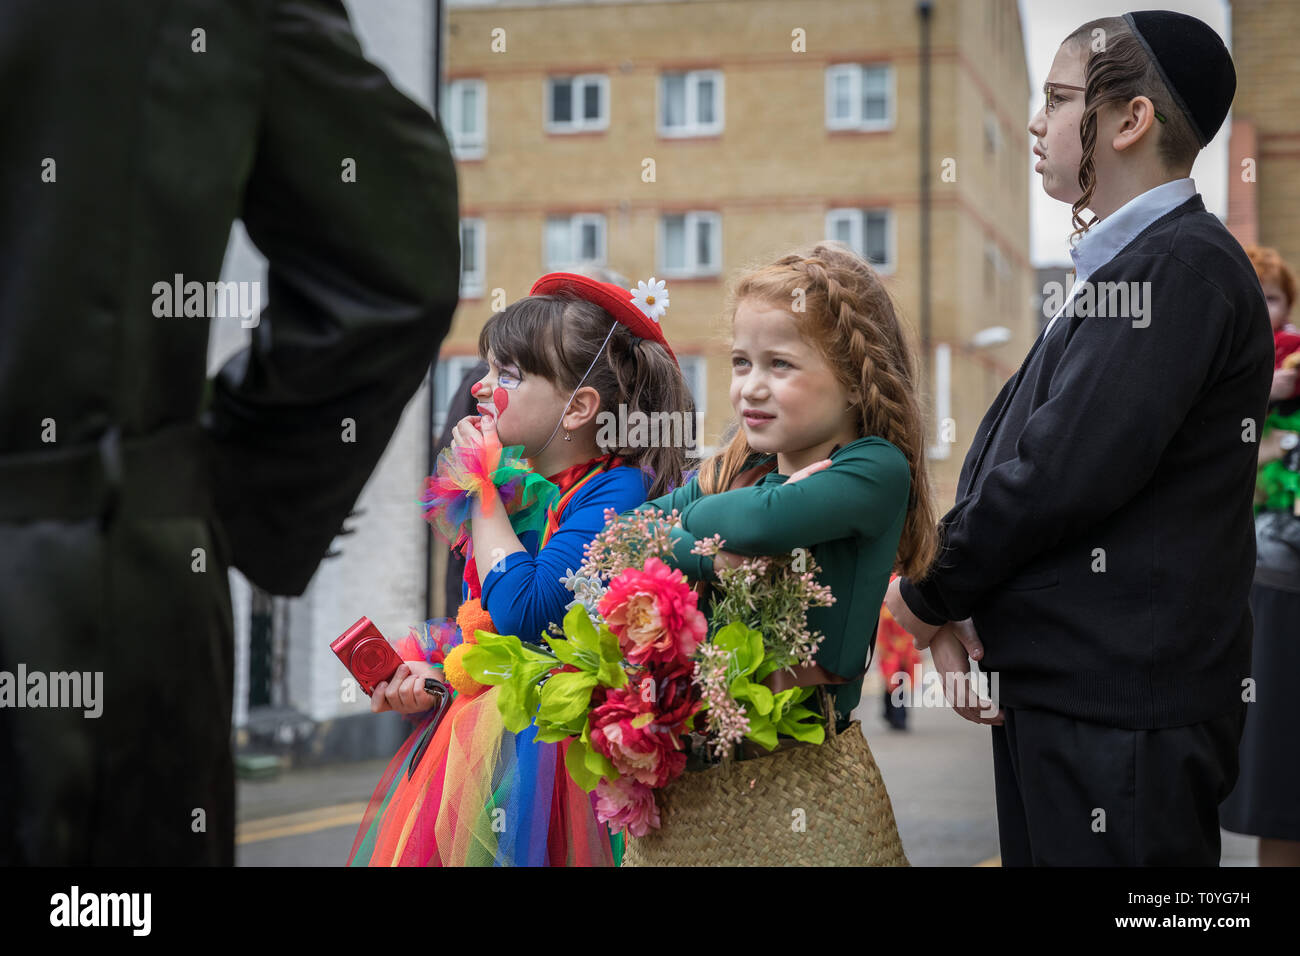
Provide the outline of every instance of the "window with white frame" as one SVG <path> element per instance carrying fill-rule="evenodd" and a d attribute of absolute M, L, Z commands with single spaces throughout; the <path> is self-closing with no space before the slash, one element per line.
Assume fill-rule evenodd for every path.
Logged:
<path fill-rule="evenodd" d="M 1009 262 L 996 241 L 990 239 L 985 242 L 984 266 L 985 272 L 985 292 L 988 305 L 993 312 L 1000 313 L 1005 292 L 1005 280 L 1010 273 Z"/>
<path fill-rule="evenodd" d="M 991 294 L 997 290 L 997 283 L 1009 277 L 1011 271 L 1009 262 L 996 241 L 991 239 L 985 241 L 984 258 L 985 281 L 986 291 Z"/>
<path fill-rule="evenodd" d="M 449 356 L 438 361 L 434 377 L 434 409 L 433 432 L 436 440 L 446 426 L 449 410 L 454 402 L 466 396 L 457 393 L 465 376 L 482 361 L 477 355 Z"/>
<path fill-rule="evenodd" d="M 666 136 L 685 137 L 717 134 L 724 126 L 723 101 L 723 72 L 715 70 L 661 73 L 659 84 L 659 133 Z"/>
<path fill-rule="evenodd" d="M 460 294 L 461 298 L 471 298 L 481 296 L 483 292 L 485 267 L 485 227 L 482 219 L 460 219 L 460 249 L 461 253 Z"/>
<path fill-rule="evenodd" d="M 713 450 L 704 446 L 703 422 L 707 412 L 707 361 L 703 355 L 685 355 L 678 353 L 678 362 L 692 398 L 695 414 L 690 423 L 691 435 L 695 445 L 694 449 L 688 449 L 688 455 L 703 457 Z"/>
<path fill-rule="evenodd" d="M 701 355 L 686 355 L 678 354 L 680 367 L 691 394 L 695 407 L 696 414 L 704 415 L 707 410 L 707 367 L 706 358 Z"/>
<path fill-rule="evenodd" d="M 836 64 L 826 69 L 826 123 L 829 130 L 875 130 L 893 128 L 894 80 L 892 67 L 885 65 Z"/>
<path fill-rule="evenodd" d="M 659 273 L 669 277 L 689 277 L 715 275 L 721 272 L 721 216 L 716 212 L 692 212 L 662 215 L 659 226 Z"/>
<path fill-rule="evenodd" d="M 609 120 L 608 99 L 608 77 L 599 74 L 548 78 L 546 93 L 546 128 L 548 132 L 564 133 L 607 129 Z"/>
<path fill-rule="evenodd" d="M 986 111 L 984 127 L 986 154 L 995 154 L 999 151 L 1001 142 L 1001 132 L 999 123 L 995 114 Z"/>
<path fill-rule="evenodd" d="M 486 151 L 486 87 L 483 79 L 461 79 L 451 81 L 445 88 L 442 117 L 455 157 L 459 159 L 481 158 Z"/>
<path fill-rule="evenodd" d="M 544 242 L 545 267 L 550 271 L 560 270 L 579 265 L 604 264 L 606 252 L 606 224 L 604 215 L 583 213 L 567 216 L 551 216 L 546 219 Z"/>
<path fill-rule="evenodd" d="M 881 272 L 892 272 L 895 260 L 894 222 L 892 212 L 886 209 L 832 209 L 826 215 L 826 236 L 845 243 L 875 266 Z"/>

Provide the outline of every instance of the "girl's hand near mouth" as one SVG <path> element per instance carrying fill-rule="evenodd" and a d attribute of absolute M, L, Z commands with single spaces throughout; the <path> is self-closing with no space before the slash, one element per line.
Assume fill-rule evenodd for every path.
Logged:
<path fill-rule="evenodd" d="M 495 417 L 486 415 L 471 415 L 461 419 L 454 428 L 452 434 L 452 447 L 482 448 L 500 447 L 501 443 L 496 430 Z"/>

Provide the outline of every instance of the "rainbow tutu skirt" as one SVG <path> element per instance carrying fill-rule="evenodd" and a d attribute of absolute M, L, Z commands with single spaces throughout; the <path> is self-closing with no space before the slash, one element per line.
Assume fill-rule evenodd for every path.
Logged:
<path fill-rule="evenodd" d="M 567 743 L 535 743 L 535 726 L 516 734 L 505 729 L 496 704 L 497 687 L 491 687 L 476 697 L 456 696 L 435 729 L 430 715 L 410 735 L 385 769 L 360 824 L 347 864 L 357 866 L 614 866 L 608 829 L 595 818 L 594 797 L 575 785 L 564 766 Z"/>

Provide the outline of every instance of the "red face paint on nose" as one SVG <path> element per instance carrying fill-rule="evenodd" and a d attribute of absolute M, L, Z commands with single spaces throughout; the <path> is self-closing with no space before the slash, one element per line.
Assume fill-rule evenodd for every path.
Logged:
<path fill-rule="evenodd" d="M 498 420 L 506 409 L 508 404 L 508 393 L 504 388 L 498 387 L 493 391 L 492 397 L 494 405 L 497 411 Z"/>
<path fill-rule="evenodd" d="M 473 384 L 470 389 L 471 397 L 476 397 L 478 392 L 486 382 L 482 380 Z"/>

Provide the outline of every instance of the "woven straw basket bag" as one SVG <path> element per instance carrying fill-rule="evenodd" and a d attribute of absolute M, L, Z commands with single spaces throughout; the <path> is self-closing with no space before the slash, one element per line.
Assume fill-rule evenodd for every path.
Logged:
<path fill-rule="evenodd" d="M 662 826 L 641 838 L 628 837 L 622 866 L 909 866 L 899 836 L 890 800 L 859 721 L 853 721 L 841 734 L 834 734 L 834 709 L 823 700 L 831 729 L 822 745 L 797 745 L 744 761 L 729 760 L 720 765 L 684 774 L 657 793 Z"/>

